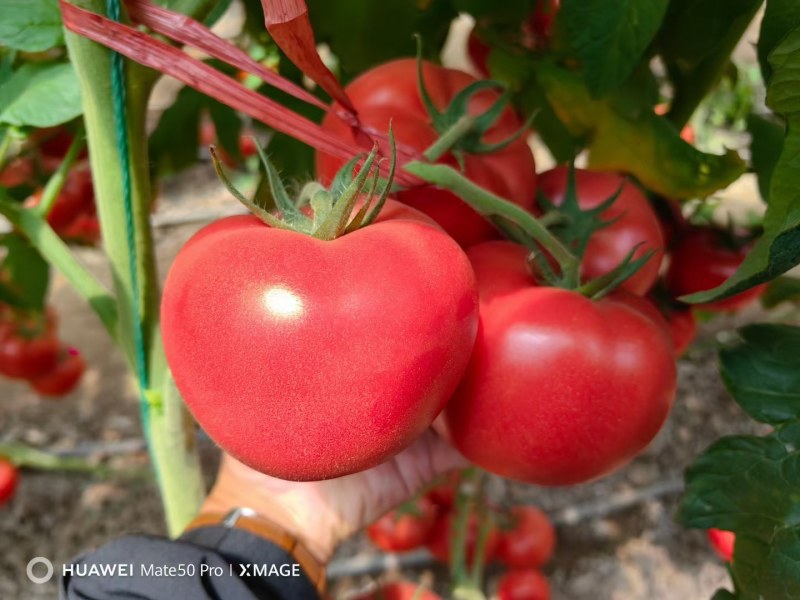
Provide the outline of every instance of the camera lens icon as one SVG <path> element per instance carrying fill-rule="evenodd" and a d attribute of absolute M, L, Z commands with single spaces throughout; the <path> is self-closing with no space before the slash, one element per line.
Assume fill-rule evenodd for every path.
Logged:
<path fill-rule="evenodd" d="M 27 565 L 26 574 L 30 581 L 36 584 L 43 584 L 48 582 L 52 579 L 54 572 L 54 568 L 51 561 L 44 557 L 36 557 L 31 559 Z M 41 576 L 37 576 L 34 572 L 34 568 L 39 565 L 44 565 L 45 570 L 45 574 Z M 40 567 L 37 572 L 41 573 L 42 569 Z"/>

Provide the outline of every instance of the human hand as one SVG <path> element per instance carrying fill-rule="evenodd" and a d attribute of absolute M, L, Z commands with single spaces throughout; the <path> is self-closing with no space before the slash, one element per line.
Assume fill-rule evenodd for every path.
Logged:
<path fill-rule="evenodd" d="M 433 431 L 429 430 L 408 448 L 388 461 L 371 469 L 336 479 L 316 482 L 293 482 L 270 477 L 252 469 L 224 454 L 218 478 L 200 512 L 227 512 L 236 507 L 249 507 L 292 534 L 322 563 L 327 563 L 338 544 L 420 490 L 438 476 L 453 469 L 467 466 L 466 460 Z"/>

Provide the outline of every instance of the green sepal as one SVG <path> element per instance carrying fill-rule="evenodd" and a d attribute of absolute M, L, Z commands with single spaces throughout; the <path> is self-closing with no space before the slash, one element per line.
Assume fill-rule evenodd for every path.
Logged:
<path fill-rule="evenodd" d="M 641 269 L 655 254 L 655 250 L 651 249 L 637 259 L 633 259 L 633 256 L 641 244 L 637 244 L 616 267 L 607 273 L 596 278 L 579 287 L 576 291 L 592 299 L 598 300 L 604 297 L 616 289 L 625 281 L 631 277 Z"/>

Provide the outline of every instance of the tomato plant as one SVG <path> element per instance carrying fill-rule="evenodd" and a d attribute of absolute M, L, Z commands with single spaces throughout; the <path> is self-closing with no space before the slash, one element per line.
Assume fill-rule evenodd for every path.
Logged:
<path fill-rule="evenodd" d="M 32 387 L 40 394 L 44 396 L 55 397 L 63 396 L 73 391 L 79 382 L 86 368 L 85 361 L 77 349 L 61 347 L 56 365 L 49 371 L 37 377 L 31 378 L 30 382 Z"/>
<path fill-rule="evenodd" d="M 450 562 L 451 556 L 452 540 L 454 532 L 454 522 L 456 518 L 456 512 L 448 511 L 441 514 L 435 523 L 430 533 L 426 546 L 435 558 L 445 563 Z M 479 536 L 479 517 L 474 513 L 469 513 L 468 518 L 465 543 L 464 547 L 467 565 L 473 565 L 476 555 Z M 483 563 L 489 563 L 495 558 L 499 541 L 497 528 L 492 526 L 487 533 L 483 549 Z"/>
<path fill-rule="evenodd" d="M 729 562 L 733 559 L 735 540 L 735 534 L 731 532 L 712 528 L 707 531 L 707 537 L 717 555 L 724 561 Z"/>
<path fill-rule="evenodd" d="M 508 528 L 501 530 L 498 552 L 498 559 L 509 567 L 522 569 L 542 567 L 552 556 L 556 540 L 555 531 L 546 514 L 536 507 L 530 506 L 514 506 L 510 512 L 510 522 Z"/>

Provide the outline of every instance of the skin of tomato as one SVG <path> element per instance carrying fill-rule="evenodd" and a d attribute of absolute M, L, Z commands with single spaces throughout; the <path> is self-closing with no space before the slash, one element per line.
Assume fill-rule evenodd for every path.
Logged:
<path fill-rule="evenodd" d="M 735 249 L 727 247 L 722 240 L 720 232 L 710 227 L 692 227 L 686 231 L 671 253 L 670 262 L 665 278 L 666 287 L 677 296 L 681 296 L 711 289 L 721 284 L 733 275 L 746 257 L 750 247 Z M 694 306 L 699 309 L 722 312 L 739 310 L 756 301 L 766 289 L 766 284 L 762 284 L 726 299 Z"/>
<path fill-rule="evenodd" d="M 735 542 L 735 533 L 729 531 L 711 528 L 707 532 L 707 537 L 714 550 L 719 557 L 726 562 L 730 562 L 733 558 Z"/>
<path fill-rule="evenodd" d="M 442 510 L 449 510 L 454 506 L 456 494 L 461 480 L 461 471 L 454 471 L 447 475 L 444 483 L 435 486 L 426 493 L 426 497 L 437 507 Z"/>
<path fill-rule="evenodd" d="M 19 474 L 17 469 L 13 463 L 0 456 L 0 506 L 9 501 L 13 496 L 18 485 Z"/>
<path fill-rule="evenodd" d="M 523 570 L 513 570 L 508 572 L 502 576 L 498 584 L 498 600 L 549 600 L 550 596 L 550 591 L 549 584 L 545 576 L 537 570 L 531 569 L 525 569 Z"/>
<path fill-rule="evenodd" d="M 630 251 L 640 244 L 633 256 L 637 259 L 653 249 L 655 253 L 640 270 L 622 284 L 622 289 L 644 296 L 653 285 L 658 277 L 663 256 L 664 241 L 660 223 L 646 198 L 633 184 L 616 174 L 575 169 L 578 203 L 582 209 L 590 209 L 598 206 L 616 193 L 622 185 L 621 192 L 613 204 L 601 214 L 601 220 L 615 222 L 594 232 L 589 242 L 581 264 L 581 273 L 584 280 L 604 275 L 620 264 Z M 567 186 L 568 167 L 558 167 L 539 175 L 539 189 L 553 204 L 560 205 L 563 201 Z"/>
<path fill-rule="evenodd" d="M 0 173 L 0 186 L 8 188 L 15 187 L 30 182 L 34 176 L 34 166 L 32 160 L 27 157 L 18 157 L 9 162 Z"/>
<path fill-rule="evenodd" d="M 396 511 L 389 512 L 367 528 L 367 534 L 375 546 L 382 550 L 389 552 L 402 552 L 414 549 L 424 545 L 429 536 L 435 522 L 438 510 L 436 506 L 428 497 L 422 496 L 414 502 L 414 512 L 400 513 Z"/>
<path fill-rule="evenodd" d="M 166 355 L 181 393 L 200 424 L 221 447 L 253 469 L 288 480 L 318 480 L 336 477 L 375 466 L 405 448 L 430 425 L 456 387 L 469 358 L 477 326 L 477 296 L 473 273 L 463 251 L 439 229 L 406 219 L 376 223 L 330 242 L 237 219 L 228 226 L 217 222 L 212 233 L 201 232 L 181 250 L 167 277 L 161 311 Z"/>
<path fill-rule="evenodd" d="M 435 426 L 471 461 L 489 471 L 508 478 L 543 485 L 565 485 L 581 483 L 603 476 L 626 463 L 647 446 L 665 421 L 675 394 L 676 370 L 672 345 L 666 331 L 632 306 L 611 297 L 594 302 L 572 291 L 528 286 L 481 304 L 481 323 L 471 362 L 459 387 Z M 475 265 L 479 289 L 493 285 L 493 270 Z"/>
<path fill-rule="evenodd" d="M 676 356 L 682 356 L 695 338 L 697 333 L 697 323 L 693 312 L 689 309 L 675 311 L 668 315 L 668 325 L 675 350 Z"/>
<path fill-rule="evenodd" d="M 363 74 L 345 88 L 358 111 L 361 123 L 367 131 L 386 132 L 391 122 L 401 156 L 418 155 L 440 137 L 430 124 L 430 118 L 419 96 L 415 59 L 400 59 L 377 67 Z M 465 175 L 473 182 L 525 208 L 532 209 L 536 186 L 535 162 L 523 136 L 502 150 L 493 153 L 465 156 Z M 430 215 L 464 248 L 498 236 L 490 223 L 450 192 L 429 186 L 421 186 L 398 192 L 397 199 Z M 456 94 L 476 79 L 467 73 L 426 63 L 423 68 L 426 85 L 433 102 L 442 111 Z M 515 134 L 524 125 L 508 107 L 483 137 L 486 143 L 499 142 Z M 332 111 L 323 120 L 323 128 L 347 140 L 367 148 L 371 143 L 360 137 Z M 339 158 L 319 153 L 317 157 L 317 173 L 322 183 L 328 184 L 345 161 Z M 483 113 L 499 97 L 496 91 L 486 90 L 475 97 L 468 108 L 471 114 Z M 456 165 L 455 159 L 448 153 L 439 162 Z M 388 151 L 385 142 L 381 142 L 383 151 Z"/>
<path fill-rule="evenodd" d="M 420 584 L 413 582 L 401 581 L 387 584 L 374 592 L 365 596 L 361 596 L 358 600 L 442 600 L 441 596 L 427 589 L 421 589 Z"/>
<path fill-rule="evenodd" d="M 15 333 L 13 333 L 4 337 L 0 343 L 0 373 L 11 378 L 28 380 L 42 376 L 54 369 L 57 365 L 59 352 L 59 341 L 53 336 L 48 334 L 33 338 L 27 338 Z"/>
<path fill-rule="evenodd" d="M 49 397 L 57 397 L 65 395 L 73 391 L 79 382 L 85 370 L 86 365 L 84 359 L 76 349 L 66 349 L 62 351 L 57 365 L 52 371 L 30 381 L 32 387 L 41 395 Z"/>
<path fill-rule="evenodd" d="M 453 527 L 453 522 L 456 517 L 455 511 L 448 511 L 441 514 L 435 523 L 430 533 L 426 546 L 432 555 L 438 560 L 446 564 L 450 562 L 450 550 Z M 467 531 L 466 542 L 466 557 L 467 565 L 471 566 L 473 562 L 478 532 L 478 520 L 476 514 L 470 514 Z M 488 533 L 485 544 L 484 557 L 484 563 L 488 564 L 495 558 L 499 541 L 498 530 L 493 527 Z"/>
<path fill-rule="evenodd" d="M 555 547 L 556 539 L 555 531 L 546 514 L 536 507 L 528 506 L 518 506 L 511 509 L 512 524 L 510 529 L 501 530 L 497 555 L 499 560 L 510 567 L 523 569 L 528 568 L 537 568 L 545 564 L 551 557 Z"/>

